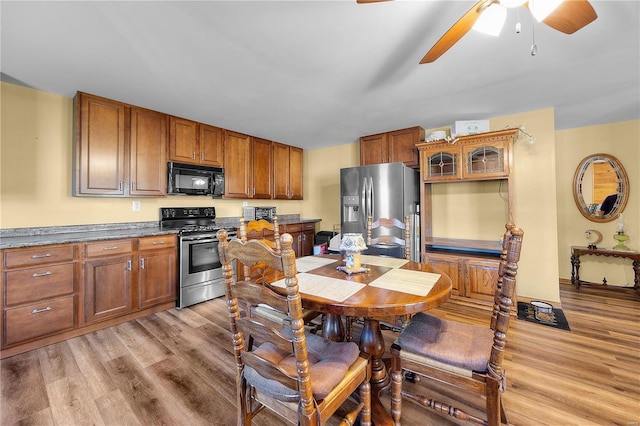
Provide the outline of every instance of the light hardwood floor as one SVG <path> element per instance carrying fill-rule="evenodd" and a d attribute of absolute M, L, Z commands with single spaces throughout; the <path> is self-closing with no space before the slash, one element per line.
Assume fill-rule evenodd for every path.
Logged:
<path fill-rule="evenodd" d="M 1 424 L 64 425 L 233 425 L 235 421 L 234 367 L 224 301 L 218 299 L 180 310 L 173 309 L 2 360 L 1 365 Z M 505 362 L 508 373 L 508 390 L 503 396 L 512 425 L 611 425 L 638 426 L 640 419 L 640 300 L 633 292 L 611 291 L 584 287 L 578 292 L 565 285 L 561 285 L 562 306 L 571 328 L 569 332 L 514 319 L 509 334 Z M 466 322 L 487 324 L 489 312 L 451 301 L 433 313 Z M 457 423 L 404 402 L 403 407 L 403 425 L 440 425 Z M 255 423 L 259 426 L 281 424 L 278 418 L 265 411 Z M 482 406 L 482 401 L 468 395 L 456 395 L 474 410 Z M 438 396 L 446 401 L 454 394 L 444 391 Z M 385 332 L 388 345 L 393 339 L 393 333 Z M 382 398 L 388 408 L 388 397 Z"/>

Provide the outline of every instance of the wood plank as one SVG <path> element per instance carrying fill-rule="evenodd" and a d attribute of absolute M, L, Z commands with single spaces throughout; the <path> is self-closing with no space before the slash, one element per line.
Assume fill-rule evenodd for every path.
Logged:
<path fill-rule="evenodd" d="M 82 424 L 103 425 L 104 423 L 95 403 L 88 390 L 87 383 L 81 375 L 76 375 L 68 376 L 46 385 L 48 395 L 51 405 L 51 410 L 55 424 Z"/>
<path fill-rule="evenodd" d="M 2 360 L 0 369 L 1 397 L 1 424 L 12 424 L 50 407 L 37 351 L 31 351 L 23 354 Z"/>

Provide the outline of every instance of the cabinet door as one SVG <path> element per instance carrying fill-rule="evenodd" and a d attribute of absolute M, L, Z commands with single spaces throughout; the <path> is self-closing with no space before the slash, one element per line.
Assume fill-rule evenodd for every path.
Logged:
<path fill-rule="evenodd" d="M 197 122 L 171 116 L 169 122 L 169 160 L 186 163 L 198 163 L 198 143 Z"/>
<path fill-rule="evenodd" d="M 253 164 L 252 183 L 253 189 L 251 198 L 260 199 L 271 199 L 273 188 L 273 157 L 272 142 L 270 141 L 258 138 L 253 138 L 252 154 Z"/>
<path fill-rule="evenodd" d="M 162 303 L 176 300 L 177 278 L 177 254 L 175 249 L 161 250 L 144 251 L 140 252 L 138 280 L 139 278 L 139 308 L 142 309 Z"/>
<path fill-rule="evenodd" d="M 223 167 L 224 161 L 224 133 L 223 129 L 216 127 L 203 124 L 199 124 L 199 145 L 200 157 L 199 157 L 201 164 L 217 167 Z"/>
<path fill-rule="evenodd" d="M 305 256 L 309 256 L 313 255 L 314 239 L 315 234 L 313 230 L 306 230 L 300 234 L 300 257 Z"/>
<path fill-rule="evenodd" d="M 388 139 L 389 162 L 403 162 L 407 167 L 418 168 L 419 166 L 419 158 L 418 151 L 415 145 L 418 142 L 424 137 L 424 131 L 419 127 L 410 128 L 389 132 Z"/>
<path fill-rule="evenodd" d="M 381 134 L 366 136 L 360 138 L 360 165 L 380 164 L 389 162 L 388 151 L 388 138 L 386 133 Z"/>
<path fill-rule="evenodd" d="M 466 270 L 465 270 L 467 285 L 467 297 L 494 302 L 495 289 L 497 282 L 498 276 L 499 260 L 483 259 L 473 259 L 471 258 L 466 260 Z"/>
<path fill-rule="evenodd" d="M 303 200 L 303 149 L 295 147 L 290 147 L 290 158 L 289 162 L 290 166 L 289 177 L 289 191 L 290 199 L 299 200 Z"/>
<path fill-rule="evenodd" d="M 437 253 L 427 253 L 427 262 L 431 265 L 450 277 L 452 284 L 452 294 L 457 295 L 463 295 L 463 290 L 461 287 L 462 282 L 461 279 L 463 266 L 461 261 L 455 256 Z"/>
<path fill-rule="evenodd" d="M 98 195 L 121 196 L 125 194 L 125 136 L 127 109 L 126 104 L 82 93 L 78 93 L 75 99 L 76 131 L 75 154 L 75 174 L 74 195 Z"/>
<path fill-rule="evenodd" d="M 252 181 L 252 173 L 251 138 L 250 136 L 231 131 L 225 131 L 225 140 L 224 153 L 225 159 L 224 163 L 225 167 L 225 193 L 224 198 L 238 198 L 243 199 L 252 198 L 253 194 Z"/>
<path fill-rule="evenodd" d="M 132 106 L 131 113 L 129 180 L 129 194 L 137 196 L 166 196 L 167 175 L 166 158 L 167 123 L 167 116 L 161 113 Z"/>
<path fill-rule="evenodd" d="M 122 255 L 89 260 L 85 262 L 85 318 L 88 323 L 125 314 L 133 311 L 133 271 L 134 259 L 132 255 Z"/>
<path fill-rule="evenodd" d="M 479 145 L 465 145 L 462 149 L 462 160 L 464 164 L 462 173 L 463 178 L 470 179 L 478 179 L 504 177 L 509 176 L 509 150 L 507 141 L 499 141 L 495 143 Z"/>
<path fill-rule="evenodd" d="M 441 181 L 458 180 L 462 177 L 460 157 L 460 149 L 457 147 L 434 147 L 434 149 L 427 149 L 422 152 L 423 159 L 421 164 L 423 177 L 426 182 L 434 182 Z"/>
<path fill-rule="evenodd" d="M 274 189 L 273 194 L 275 199 L 289 199 L 290 183 L 290 150 L 289 146 L 275 142 L 273 144 L 273 163 L 274 185 Z"/>

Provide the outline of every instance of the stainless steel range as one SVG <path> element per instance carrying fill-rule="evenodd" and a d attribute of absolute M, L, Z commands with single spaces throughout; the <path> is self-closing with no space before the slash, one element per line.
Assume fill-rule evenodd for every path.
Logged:
<path fill-rule="evenodd" d="M 222 266 L 218 254 L 218 239 L 216 233 L 221 227 L 215 225 L 215 207 L 182 207 L 180 208 L 160 208 L 160 224 L 163 229 L 179 229 L 179 288 L 176 306 L 181 308 L 215 298 L 224 295 L 224 286 L 222 272 Z M 235 237 L 237 233 L 236 228 L 226 228 L 230 237 Z"/>

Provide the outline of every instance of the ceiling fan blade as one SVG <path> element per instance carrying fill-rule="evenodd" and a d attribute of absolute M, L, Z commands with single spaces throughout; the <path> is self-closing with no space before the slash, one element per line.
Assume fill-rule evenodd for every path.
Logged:
<path fill-rule="evenodd" d="M 393 1 L 391 0 L 356 0 L 357 2 L 357 3 L 361 4 L 372 3 L 378 2 Z"/>
<path fill-rule="evenodd" d="M 429 63 L 433 62 L 437 59 L 462 38 L 473 26 L 483 11 L 490 5 L 499 0 L 480 0 L 455 23 L 436 43 L 423 58 L 420 62 L 420 64 Z"/>
<path fill-rule="evenodd" d="M 586 0 L 565 0 L 551 13 L 542 21 L 547 25 L 557 30 L 567 34 L 571 34 L 577 31 L 592 22 L 597 18 L 597 14 L 591 4 Z"/>

